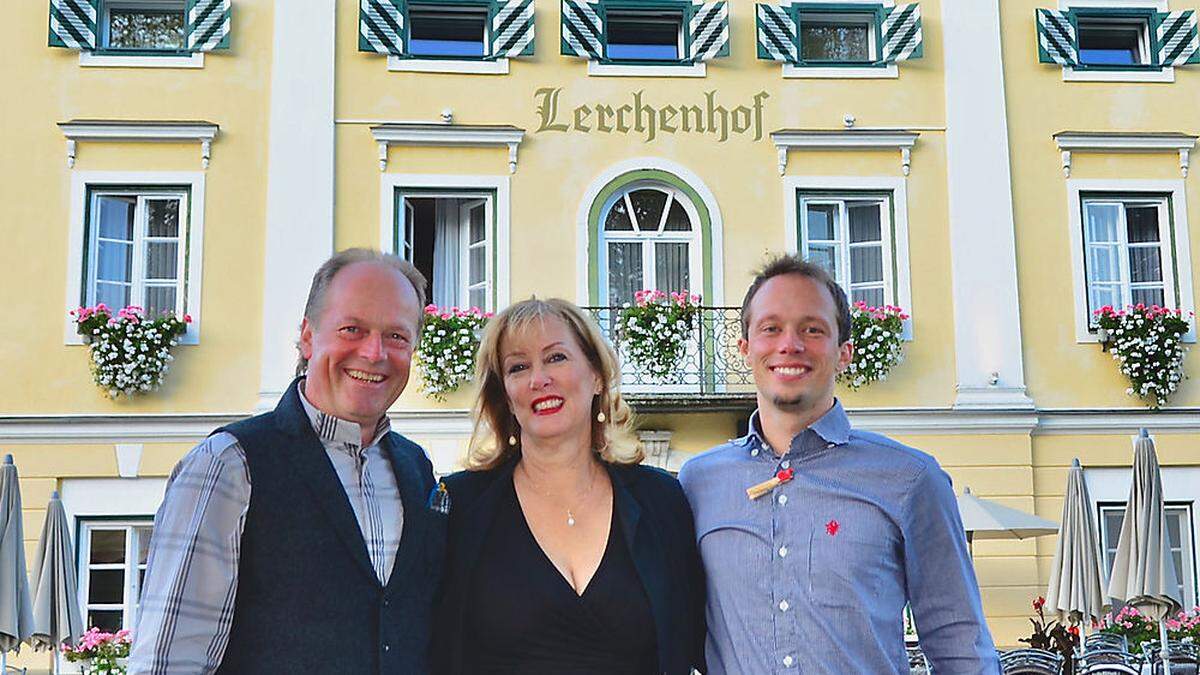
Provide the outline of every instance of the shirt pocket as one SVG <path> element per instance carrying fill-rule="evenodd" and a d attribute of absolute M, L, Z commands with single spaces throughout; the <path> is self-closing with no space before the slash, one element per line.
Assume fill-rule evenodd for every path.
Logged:
<path fill-rule="evenodd" d="M 810 595 L 816 604 L 825 607 L 868 607 L 878 603 L 881 591 L 890 580 L 896 579 L 900 564 L 894 543 L 884 533 L 877 536 L 851 532 L 824 524 L 815 524 L 810 532 L 808 582 Z"/>

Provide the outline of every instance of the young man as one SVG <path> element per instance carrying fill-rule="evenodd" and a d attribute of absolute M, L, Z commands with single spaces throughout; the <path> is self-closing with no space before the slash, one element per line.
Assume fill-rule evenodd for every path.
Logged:
<path fill-rule="evenodd" d="M 316 272 L 301 325 L 299 375 L 274 411 L 222 428 L 187 454 L 174 471 L 156 519 L 129 671 L 137 674 L 258 673 L 428 673 L 432 594 L 438 582 L 445 541 L 444 518 L 425 507 L 434 483 L 431 464 L 421 448 L 391 431 L 386 411 L 405 388 L 423 316 L 425 280 L 415 268 L 396 257 L 354 248 L 335 255 Z"/>
<path fill-rule="evenodd" d="M 758 410 L 752 415 L 748 434 L 685 463 L 679 477 L 695 512 L 697 536 L 708 579 L 706 661 L 710 675 L 757 673 L 909 673 L 903 639 L 902 614 L 906 601 L 911 603 L 922 646 L 934 671 L 959 674 L 999 673 L 999 663 L 982 612 L 979 592 L 950 480 L 932 457 L 875 434 L 854 430 L 834 393 L 835 376 L 851 363 L 850 318 L 845 293 L 823 269 L 792 255 L 774 259 L 756 276 L 742 303 L 739 348 L 755 376 Z M 782 482 L 755 499 L 746 489 L 775 477 Z"/>

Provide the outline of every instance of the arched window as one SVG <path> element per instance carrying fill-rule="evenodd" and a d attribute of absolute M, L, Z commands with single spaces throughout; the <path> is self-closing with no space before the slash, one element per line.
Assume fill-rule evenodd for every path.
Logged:
<path fill-rule="evenodd" d="M 617 306 L 633 302 L 635 292 L 641 289 L 655 289 L 669 291 L 700 289 L 702 284 L 699 217 L 691 200 L 679 190 L 671 186 L 655 182 L 644 182 L 630 185 L 614 194 L 607 201 L 601 215 L 601 234 L 600 259 L 602 304 Z"/>

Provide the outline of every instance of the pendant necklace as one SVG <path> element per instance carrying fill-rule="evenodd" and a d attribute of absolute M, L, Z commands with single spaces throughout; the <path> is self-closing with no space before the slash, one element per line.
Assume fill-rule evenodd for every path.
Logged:
<path fill-rule="evenodd" d="M 596 473 L 593 468 L 591 472 L 591 479 L 587 487 L 576 501 L 576 507 L 572 508 L 568 507 L 564 509 L 567 515 L 566 523 L 570 527 L 576 526 L 576 519 L 574 514 L 574 510 L 584 503 L 586 499 L 590 494 L 595 483 L 595 479 Z M 537 493 L 559 506 L 559 508 L 563 508 L 557 499 L 551 494 L 543 490 L 538 483 L 534 480 L 522 463 L 521 469 L 526 478 Z"/>

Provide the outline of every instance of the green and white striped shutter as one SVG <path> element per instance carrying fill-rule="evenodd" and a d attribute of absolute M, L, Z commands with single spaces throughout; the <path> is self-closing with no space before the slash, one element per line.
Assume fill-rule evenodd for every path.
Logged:
<path fill-rule="evenodd" d="M 402 56 L 405 52 L 406 0 L 360 0 L 359 25 L 359 51 Z"/>
<path fill-rule="evenodd" d="M 917 3 L 896 5 L 890 9 L 884 17 L 881 26 L 882 44 L 882 60 L 886 63 L 890 63 L 923 57 L 923 34 L 920 8 Z"/>
<path fill-rule="evenodd" d="M 787 8 L 778 5 L 759 3 L 756 7 L 757 54 L 759 59 L 770 60 L 794 63 L 798 62 L 798 35 L 796 22 Z"/>
<path fill-rule="evenodd" d="M 576 56 L 593 60 L 600 60 L 604 54 L 604 26 L 600 10 L 600 2 L 589 2 L 585 0 L 562 0 L 561 39 L 561 51 L 563 55 Z"/>
<path fill-rule="evenodd" d="M 534 5 L 533 0 L 495 0 L 492 4 L 491 34 L 492 36 L 491 55 L 495 57 L 513 57 L 533 55 L 535 30 Z"/>
<path fill-rule="evenodd" d="M 203 52 L 229 48 L 231 19 L 231 0 L 188 0 L 186 9 L 188 26 L 187 45 L 190 52 Z"/>
<path fill-rule="evenodd" d="M 1157 14 L 1158 23 L 1156 31 L 1158 49 L 1157 64 L 1161 66 L 1171 66 L 1200 63 L 1200 41 L 1198 37 L 1195 10 L 1184 10 L 1175 12 Z"/>
<path fill-rule="evenodd" d="M 1039 62 L 1045 63 L 1055 63 L 1065 66 L 1073 66 L 1078 64 L 1078 55 L 1076 31 L 1067 10 L 1036 9 Z"/>
<path fill-rule="evenodd" d="M 693 13 L 689 24 L 690 60 L 697 62 L 706 61 L 716 57 L 729 56 L 729 28 L 728 3 L 724 0 L 713 2 L 696 2 L 693 7 Z"/>
<path fill-rule="evenodd" d="M 78 50 L 94 50 L 97 45 L 97 0 L 51 0 L 49 12 L 49 46 Z"/>

